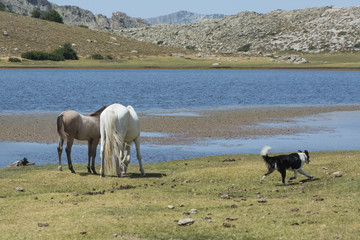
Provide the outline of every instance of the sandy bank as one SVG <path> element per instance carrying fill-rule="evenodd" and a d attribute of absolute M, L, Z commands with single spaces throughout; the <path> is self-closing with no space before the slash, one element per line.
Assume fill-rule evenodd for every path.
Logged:
<path fill-rule="evenodd" d="M 146 132 L 165 133 L 167 137 L 147 137 L 142 137 L 142 142 L 156 144 L 190 144 L 198 141 L 202 139 L 217 138 L 225 139 L 240 138 L 255 138 L 260 136 L 287 135 L 298 133 L 312 132 L 322 130 L 301 126 L 288 128 L 285 124 L 283 128 L 273 127 L 261 123 L 284 123 L 293 121 L 294 118 L 308 116 L 326 112 L 341 111 L 360 111 L 360 105 L 352 106 L 322 106 L 300 107 L 259 107 L 219 110 L 209 111 L 190 111 L 197 114 L 186 115 L 176 114 L 155 114 L 143 113 L 139 114 L 141 121 L 141 128 L 142 132 Z M 0 141 L 32 142 L 47 143 L 57 142 L 58 138 L 56 130 L 56 122 L 57 114 L 52 113 L 38 114 L 27 113 L 25 114 L 0 114 Z"/>

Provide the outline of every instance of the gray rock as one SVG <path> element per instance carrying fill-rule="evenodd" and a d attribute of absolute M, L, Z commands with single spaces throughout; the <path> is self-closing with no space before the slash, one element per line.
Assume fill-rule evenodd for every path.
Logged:
<path fill-rule="evenodd" d="M 189 213 L 194 214 L 198 213 L 198 210 L 196 209 L 191 209 L 189 212 Z"/>
<path fill-rule="evenodd" d="M 194 219 L 188 218 L 184 218 L 186 219 L 182 219 L 178 221 L 178 225 L 181 226 L 187 226 L 192 225 L 195 221 Z"/>

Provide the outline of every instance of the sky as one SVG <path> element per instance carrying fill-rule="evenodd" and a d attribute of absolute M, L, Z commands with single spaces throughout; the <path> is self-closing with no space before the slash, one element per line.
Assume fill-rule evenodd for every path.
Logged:
<path fill-rule="evenodd" d="M 68 5 L 77 6 L 84 9 L 89 10 L 95 14 L 102 14 L 110 18 L 113 12 L 123 12 L 132 17 L 148 18 L 161 16 L 184 10 L 201 14 L 220 14 L 231 15 L 246 11 L 253 11 L 259 13 L 267 13 L 277 9 L 290 10 L 315 7 L 332 6 L 346 7 L 351 6 L 360 6 L 360 0 L 249 0 L 175 0 L 100 0 L 50 0 L 48 1 L 60 5 Z"/>

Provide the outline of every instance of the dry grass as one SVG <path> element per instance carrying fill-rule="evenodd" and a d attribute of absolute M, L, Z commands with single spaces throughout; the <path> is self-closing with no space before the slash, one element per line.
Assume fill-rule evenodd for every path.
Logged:
<path fill-rule="evenodd" d="M 306 171 L 315 176 L 315 180 L 302 182 L 302 175 L 289 186 L 282 186 L 280 174 L 276 173 L 269 176 L 262 185 L 259 181 L 266 170 L 260 155 L 241 155 L 219 156 L 149 164 L 144 165 L 148 177 L 140 178 L 137 164 L 131 165 L 128 176 L 121 179 L 110 177 L 102 179 L 97 176 L 87 174 L 85 165 L 74 166 L 79 173 L 75 175 L 68 171 L 58 172 L 55 165 L 25 167 L 0 170 L 0 200 L 0 223 L 1 239 L 114 239 L 114 233 L 121 239 L 352 239 L 359 234 L 360 224 L 358 220 L 359 206 L 359 151 L 338 151 L 334 152 L 317 152 L 311 153 L 312 162 L 305 166 Z M 180 227 L 173 221 L 188 217 L 195 219 L 195 223 L 190 226 Z M 198 214 L 182 215 L 194 208 L 198 210 Z M 335 177 L 332 173 L 336 171 L 343 171 L 343 177 Z M 24 187 L 24 192 L 15 191 L 15 187 Z M 232 197 L 229 199 L 220 198 L 224 193 Z M 48 223 L 48 227 L 39 227 L 38 223 Z M 120 186 L 132 186 L 135 188 L 125 189 Z M 259 203 L 258 199 L 266 199 L 265 203 Z M 167 205 L 174 205 L 175 209 L 169 209 Z M 225 162 L 228 158 L 236 161 Z M 95 194 L 104 190 L 104 194 Z M 230 216 L 234 221 L 226 220 Z M 90 192 L 96 195 L 86 195 Z"/>
<path fill-rule="evenodd" d="M 106 33 L 95 31 L 80 27 L 73 27 L 57 23 L 5 12 L 0 12 L 0 57 L 19 57 L 21 53 L 33 50 L 50 52 L 67 42 L 77 45 L 74 48 L 80 57 L 87 57 L 93 54 L 98 53 L 105 57 L 109 55 L 113 57 L 145 56 L 149 55 L 156 56 L 166 54 L 173 52 L 181 52 L 181 50 L 168 47 L 161 47 L 155 44 L 141 42 Z M 2 35 L 4 31 L 8 32 L 8 37 Z M 130 53 L 134 50 L 138 51 L 138 53 Z M 93 42 L 88 42 L 89 39 Z"/>

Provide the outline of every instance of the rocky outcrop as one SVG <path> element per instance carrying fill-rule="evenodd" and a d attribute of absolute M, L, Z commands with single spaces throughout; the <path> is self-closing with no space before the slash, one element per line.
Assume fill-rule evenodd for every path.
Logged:
<path fill-rule="evenodd" d="M 266 14 L 260 14 L 253 12 L 242 12 L 236 15 L 226 17 L 221 19 L 209 20 L 205 20 L 195 23 L 183 25 L 155 25 L 150 27 L 135 29 L 122 29 L 119 34 L 142 41 L 150 42 L 177 47 L 192 49 L 205 52 L 226 53 L 230 53 L 247 52 L 252 54 L 262 52 L 270 53 L 282 51 L 291 51 L 308 53 L 333 52 L 341 52 L 358 51 L 360 46 L 360 7 L 350 7 L 346 8 L 330 7 L 324 7 L 289 11 L 283 11 L 279 10 Z"/>
<path fill-rule="evenodd" d="M 6 8 L 13 12 L 21 14 L 31 16 L 32 11 L 36 9 L 42 11 L 56 10 L 63 18 L 64 23 L 71 26 L 85 26 L 91 29 L 111 32 L 114 30 L 118 30 L 118 28 L 129 28 L 144 27 L 149 25 L 144 19 L 134 18 L 129 17 L 124 13 L 119 12 L 113 13 L 113 15 L 110 19 L 103 15 L 99 14 L 95 15 L 90 11 L 80 8 L 76 6 L 59 6 L 46 0 L 0 0 L 0 3 L 4 4 Z"/>
<path fill-rule="evenodd" d="M 211 14 L 207 15 L 203 14 L 199 14 L 186 11 L 180 11 L 178 12 L 158 17 L 150 18 L 146 18 L 147 22 L 151 25 L 162 24 L 187 24 L 197 22 L 204 19 L 216 19 L 225 17 L 225 15 L 221 14 Z"/>

